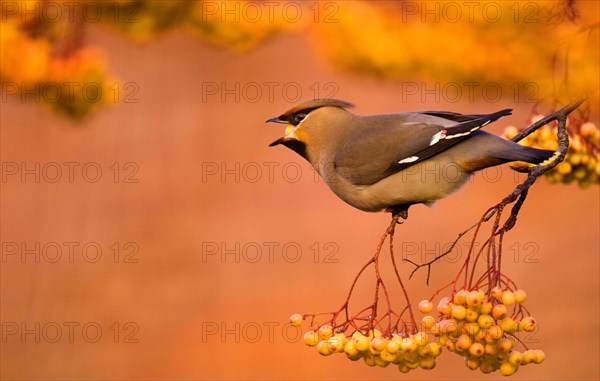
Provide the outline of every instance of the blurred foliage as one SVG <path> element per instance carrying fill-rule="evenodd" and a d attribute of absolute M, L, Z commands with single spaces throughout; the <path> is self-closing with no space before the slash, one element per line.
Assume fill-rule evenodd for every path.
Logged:
<path fill-rule="evenodd" d="M 492 83 L 504 90 L 503 94 L 514 94 L 516 103 L 528 97 L 532 100 L 552 100 L 561 102 L 586 93 L 594 106 L 600 101 L 598 85 L 600 67 L 598 1 L 553 0 L 520 2 L 497 1 L 469 2 L 436 1 L 428 2 L 399 1 L 289 2 L 237 1 L 205 1 L 93 0 L 54 2 L 41 0 L 2 3 L 0 78 L 3 91 L 33 99 L 69 116 L 81 118 L 108 101 L 111 78 L 100 49 L 84 45 L 84 33 L 89 24 L 101 24 L 118 31 L 135 41 L 148 42 L 175 28 L 184 29 L 211 44 L 239 54 L 258 46 L 268 38 L 278 33 L 302 31 L 309 35 L 316 51 L 342 69 L 393 79 L 456 84 L 463 86 L 467 83 Z M 533 83 L 532 91 L 524 90 Z M 293 56 L 293 49 L 286 53 Z"/>
<path fill-rule="evenodd" d="M 580 118 L 570 116 L 567 120 L 566 125 L 569 138 L 569 145 L 567 153 L 563 161 L 544 175 L 551 184 L 559 183 L 568 184 L 575 182 L 582 188 L 586 188 L 593 184 L 600 185 L 600 129 L 592 122 L 582 122 Z M 518 143 L 522 145 L 555 151 L 559 146 L 556 123 L 544 126 Z M 522 130 L 514 126 L 507 126 L 504 131 L 504 137 L 510 139 Z M 542 119 L 543 115 L 539 114 L 531 116 L 530 123 L 532 124 Z M 517 167 L 524 163 L 512 163 Z"/>

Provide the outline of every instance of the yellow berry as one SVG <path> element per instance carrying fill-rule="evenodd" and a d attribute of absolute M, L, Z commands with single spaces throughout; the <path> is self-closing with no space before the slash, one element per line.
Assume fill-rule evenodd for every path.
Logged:
<path fill-rule="evenodd" d="M 586 122 L 581 125 L 580 129 L 580 133 L 582 137 L 590 137 L 598 134 L 598 129 L 594 123 L 590 122 Z"/>
<path fill-rule="evenodd" d="M 492 342 L 498 340 L 502 338 L 504 333 L 500 327 L 496 325 L 491 327 L 490 327 L 487 332 L 486 339 L 487 341 Z"/>
<path fill-rule="evenodd" d="M 300 327 L 303 321 L 303 319 L 302 315 L 296 313 L 296 314 L 291 315 L 290 320 L 291 325 L 295 327 Z"/>
<path fill-rule="evenodd" d="M 482 373 L 486 373 L 485 374 L 494 372 L 496 369 L 493 364 L 485 361 L 481 361 L 483 360 L 483 358 L 480 360 L 479 367 Z"/>
<path fill-rule="evenodd" d="M 463 326 L 463 331 L 467 334 L 471 336 L 474 336 L 480 331 L 480 327 L 478 323 L 474 322 L 468 322 L 470 323 L 465 323 Z"/>
<path fill-rule="evenodd" d="M 364 355 L 364 361 L 366 365 L 372 367 L 376 365 L 375 360 L 376 357 L 379 357 L 370 353 L 366 353 L 368 354 Z"/>
<path fill-rule="evenodd" d="M 399 371 L 403 373 L 408 373 L 411 369 L 403 362 L 398 363 Z"/>
<path fill-rule="evenodd" d="M 328 349 L 332 352 L 343 352 L 345 346 L 347 342 L 347 339 L 344 334 L 340 333 L 338 333 L 326 340 L 328 347 Z"/>
<path fill-rule="evenodd" d="M 481 328 L 487 329 L 488 328 L 494 325 L 494 320 L 490 315 L 484 314 L 479 316 L 477 321 Z"/>
<path fill-rule="evenodd" d="M 524 318 L 523 318 L 519 324 L 519 330 L 523 331 L 530 332 L 534 331 L 536 328 L 536 323 L 535 319 L 529 316 Z"/>
<path fill-rule="evenodd" d="M 500 351 L 505 352 L 507 353 L 513 349 L 515 343 L 512 339 L 506 338 L 504 338 L 497 343 L 497 346 Z"/>
<path fill-rule="evenodd" d="M 508 362 L 505 362 L 501 364 L 499 370 L 501 374 L 505 376 L 509 376 L 515 373 L 518 367 Z"/>
<path fill-rule="evenodd" d="M 465 363 L 468 369 L 475 370 L 479 367 L 479 361 L 476 359 L 470 358 L 466 358 Z"/>
<path fill-rule="evenodd" d="M 440 344 L 441 343 L 433 342 L 435 343 L 430 343 L 429 346 L 431 353 L 432 356 L 436 357 L 440 355 L 441 353 L 442 348 Z"/>
<path fill-rule="evenodd" d="M 503 132 L 503 134 L 506 139 L 510 139 L 519 133 L 519 131 L 517 127 L 511 125 L 511 126 L 506 127 Z"/>
<path fill-rule="evenodd" d="M 513 319 L 509 318 L 506 318 L 502 319 L 499 325 L 506 332 L 513 333 L 517 331 L 518 330 L 518 326 Z"/>
<path fill-rule="evenodd" d="M 536 350 L 534 351 L 535 357 L 533 358 L 533 362 L 536 364 L 539 364 L 544 361 L 545 357 L 545 353 L 541 350 Z"/>
<path fill-rule="evenodd" d="M 427 315 L 422 318 L 422 325 L 424 329 L 431 329 L 435 324 L 435 319 L 433 316 Z"/>
<path fill-rule="evenodd" d="M 479 313 L 482 314 L 490 314 L 492 311 L 493 307 L 492 303 L 488 302 L 483 302 L 480 307 L 479 309 Z"/>
<path fill-rule="evenodd" d="M 491 290 L 491 294 L 493 298 L 500 299 L 501 299 L 503 292 L 502 288 L 498 286 L 496 286 Z"/>
<path fill-rule="evenodd" d="M 475 335 L 475 341 L 482 342 L 482 343 L 486 341 L 486 339 L 487 331 L 484 329 L 480 329 Z"/>
<path fill-rule="evenodd" d="M 515 300 L 518 303 L 523 303 L 526 299 L 527 295 L 524 290 L 520 289 L 519 289 L 514 292 Z"/>
<path fill-rule="evenodd" d="M 322 326 L 321 326 L 318 331 L 320 339 L 323 340 L 323 341 L 328 339 L 333 336 L 333 328 L 331 325 L 327 324 Z"/>
<path fill-rule="evenodd" d="M 402 340 L 401 345 L 401 349 L 406 352 L 414 352 L 417 348 L 417 344 L 413 337 L 407 337 Z"/>
<path fill-rule="evenodd" d="M 565 175 L 569 174 L 572 170 L 572 167 L 570 163 L 565 161 L 563 161 L 556 166 L 556 169 L 560 174 Z"/>
<path fill-rule="evenodd" d="M 528 350 L 524 352 L 522 356 L 522 364 L 526 364 L 534 362 L 535 357 L 536 359 L 536 354 L 534 350 Z"/>
<path fill-rule="evenodd" d="M 374 330 L 369 331 L 368 335 L 369 339 L 373 339 L 375 337 L 379 337 L 381 336 L 381 332 L 377 329 L 372 329 Z"/>
<path fill-rule="evenodd" d="M 465 307 L 461 305 L 453 305 L 451 309 L 451 316 L 457 320 L 462 320 L 466 317 L 467 311 Z"/>
<path fill-rule="evenodd" d="M 450 315 L 452 307 L 451 308 L 450 302 L 450 298 L 448 297 L 443 297 L 438 304 L 437 309 L 440 314 L 445 315 Z"/>
<path fill-rule="evenodd" d="M 394 336 L 388 343 L 386 349 L 387 352 L 392 353 L 397 353 L 400 348 L 402 339 L 398 336 Z"/>
<path fill-rule="evenodd" d="M 424 314 L 429 313 L 433 310 L 433 304 L 428 300 L 423 300 L 419 303 L 418 307 L 419 311 Z"/>
<path fill-rule="evenodd" d="M 469 353 L 473 356 L 477 357 L 481 357 L 484 353 L 485 352 L 485 348 L 483 344 L 476 342 L 477 343 L 473 343 L 469 348 Z"/>
<path fill-rule="evenodd" d="M 469 291 L 462 289 L 464 290 L 460 290 L 454 295 L 453 300 L 455 304 L 460 305 L 466 304 L 466 299 L 469 292 Z"/>
<path fill-rule="evenodd" d="M 398 352 L 402 354 L 402 357 L 405 362 L 417 362 L 417 364 L 420 358 L 420 357 L 417 351 L 414 351 L 410 352 Z"/>
<path fill-rule="evenodd" d="M 466 298 L 466 302 L 469 307 L 478 306 L 483 302 L 485 296 L 483 292 L 484 291 L 478 290 L 476 291 L 472 291 L 467 294 Z"/>
<path fill-rule="evenodd" d="M 387 362 L 392 362 L 396 360 L 396 355 L 391 353 L 384 349 L 384 350 L 379 353 L 379 355 L 381 358 L 383 360 Z"/>
<path fill-rule="evenodd" d="M 512 291 L 508 290 L 507 290 L 503 292 L 502 297 L 502 303 L 507 306 L 512 305 L 515 303 L 515 297 Z"/>
<path fill-rule="evenodd" d="M 517 366 L 521 364 L 522 362 L 522 357 L 523 357 L 521 353 L 517 351 L 514 351 L 510 353 L 508 357 L 508 362 L 515 366 Z"/>
<path fill-rule="evenodd" d="M 436 364 L 435 359 L 435 358 L 431 356 L 427 356 L 427 357 L 422 358 L 419 363 L 419 366 L 423 369 L 430 370 L 434 368 Z"/>
<path fill-rule="evenodd" d="M 443 334 L 451 334 L 457 331 L 458 327 L 458 324 L 456 320 L 452 319 L 443 319 L 445 320 L 440 321 L 439 326 L 440 332 Z"/>
<path fill-rule="evenodd" d="M 465 334 L 461 335 L 461 337 L 460 335 L 455 344 L 456 348 L 460 351 L 463 351 L 467 349 L 471 346 L 472 342 L 469 336 Z"/>
<path fill-rule="evenodd" d="M 356 342 L 352 340 L 351 340 L 346 343 L 346 344 L 344 348 L 344 351 L 348 357 L 352 359 L 352 358 L 357 357 L 359 356 L 360 352 L 356 347 Z"/>
<path fill-rule="evenodd" d="M 361 334 L 359 334 L 361 335 L 353 338 L 356 347 L 360 352 L 365 351 L 369 349 L 370 347 L 370 339 L 365 336 Z"/>
<path fill-rule="evenodd" d="M 420 347 L 424 346 L 428 344 L 429 338 L 427 334 L 423 332 L 419 332 L 413 336 L 413 338 L 418 346 Z"/>
<path fill-rule="evenodd" d="M 319 341 L 319 342 L 317 345 L 317 350 L 321 355 L 326 356 L 331 355 L 333 352 L 329 349 L 326 341 Z"/>
<path fill-rule="evenodd" d="M 317 332 L 313 331 L 309 331 L 305 333 L 304 338 L 304 343 L 309 346 L 314 346 L 318 344 L 319 340 L 319 336 Z"/>
<path fill-rule="evenodd" d="M 470 322 L 474 322 L 478 319 L 479 315 L 480 314 L 470 308 L 466 310 L 466 314 L 465 319 L 466 320 Z"/>
<path fill-rule="evenodd" d="M 429 345 L 424 345 L 426 346 L 419 347 L 417 348 L 417 352 L 420 358 L 421 357 L 426 357 L 431 355 L 431 349 Z"/>
<path fill-rule="evenodd" d="M 386 361 L 379 356 L 374 356 L 374 360 L 375 364 L 376 365 L 380 367 L 386 367 L 391 363 L 387 361 Z"/>
<path fill-rule="evenodd" d="M 378 353 L 382 351 L 387 347 L 389 340 L 380 336 L 376 337 L 371 340 L 371 348 L 372 348 L 374 352 Z"/>
<path fill-rule="evenodd" d="M 487 343 L 486 345 L 485 343 L 484 350 L 485 354 L 490 356 L 494 357 L 498 354 L 499 350 L 498 346 L 495 344 L 491 343 Z"/>

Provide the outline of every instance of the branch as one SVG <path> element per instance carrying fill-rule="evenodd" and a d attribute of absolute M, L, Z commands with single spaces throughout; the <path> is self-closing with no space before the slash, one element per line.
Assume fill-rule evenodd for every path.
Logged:
<path fill-rule="evenodd" d="M 572 102 L 560 109 L 552 113 L 533 124 L 514 136 L 511 140 L 517 142 L 521 140 L 543 126 L 557 119 L 558 131 L 558 141 L 559 145 L 555 155 L 550 163 L 525 169 L 528 174 L 527 178 L 499 203 L 486 211 L 481 219 L 459 234 L 448 250 L 437 256 L 432 260 L 421 264 L 417 264 L 409 259 L 403 259 L 415 266 L 409 277 L 410 280 L 416 271 L 423 267 L 427 267 L 427 273 L 426 284 L 429 284 L 431 269 L 431 265 L 451 252 L 462 237 L 473 228 L 478 227 L 473 240 L 476 237 L 480 226 L 497 213 L 496 221 L 498 221 L 505 206 L 517 201 L 513 206 L 510 215 L 500 228 L 496 226 L 493 230 L 489 240 L 493 240 L 495 236 L 504 234 L 515 226 L 517 218 L 529 189 L 535 182 L 537 178 L 550 170 L 563 161 L 568 149 L 569 143 L 568 133 L 566 127 L 566 122 L 567 116 L 581 105 L 587 99 L 581 98 Z M 475 263 L 472 271 L 475 272 Z"/>

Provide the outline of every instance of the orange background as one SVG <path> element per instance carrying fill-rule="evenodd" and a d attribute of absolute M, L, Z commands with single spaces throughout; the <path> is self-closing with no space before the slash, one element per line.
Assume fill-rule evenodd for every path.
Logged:
<path fill-rule="evenodd" d="M 109 64 L 119 79 L 121 93 L 116 102 L 79 126 L 15 96 L 1 102 L 1 162 L 37 164 L 76 162 L 73 182 L 68 181 L 66 169 L 57 183 L 9 175 L 2 184 L 1 207 L 2 243 L 79 243 L 71 263 L 65 245 L 58 263 L 4 253 L 1 265 L 2 379 L 482 379 L 482 373 L 469 371 L 458 356 L 445 351 L 432 371 L 417 370 L 402 376 L 395 367 L 371 368 L 338 355 L 325 358 L 293 337 L 294 331 L 283 331 L 290 313 L 334 310 L 340 305 L 355 274 L 371 255 L 390 217 L 357 211 L 336 198 L 297 155 L 283 147 L 269 148 L 268 144 L 283 134 L 281 125 L 265 125 L 263 120 L 281 113 L 295 104 L 280 93 L 285 84 L 297 83 L 303 92 L 299 100 L 313 98 L 315 82 L 323 95 L 329 95 L 328 82 L 336 85 L 335 97 L 356 103 L 359 114 L 431 109 L 477 113 L 515 107 L 515 113 L 488 128 L 498 134 L 506 124 L 526 125 L 532 104 L 514 103 L 510 95 L 497 102 L 446 102 L 427 95 L 425 104 L 418 95 L 402 99 L 402 82 L 386 82 L 338 72 L 313 56 L 308 42 L 298 34 L 276 38 L 246 55 L 235 56 L 209 47 L 186 34 L 177 32 L 139 46 L 107 30 L 90 28 L 87 39 L 106 48 Z M 598 314 L 599 193 L 597 185 L 583 191 L 576 186 L 550 185 L 543 181 L 533 187 L 521 213 L 517 227 L 504 238 L 508 254 L 503 269 L 529 295 L 526 304 L 541 326 L 531 347 L 545 350 L 545 363 L 521 367 L 515 379 L 599 379 Z M 479 174 L 463 190 L 431 207 L 413 206 L 409 220 L 397 229 L 396 248 L 423 248 L 430 257 L 511 190 L 519 179 L 504 165 L 498 182 Z M 424 271 L 408 283 L 414 301 L 427 297 L 455 275 L 460 263 L 445 261 L 432 268 L 432 286 L 426 287 Z M 24 323 L 30 328 L 37 322 L 50 330 L 55 323 L 64 328 L 59 342 L 50 343 L 51 330 L 36 343 L 34 335 L 7 334 L 7 328 Z M 255 102 L 253 96 L 209 95 L 202 92 L 208 82 L 249 89 L 256 82 L 264 92 Z M 90 242 L 99 244 L 103 255 L 95 264 L 82 258 L 81 247 Z M 102 168 L 102 178 L 95 183 L 84 180 L 80 169 L 89 162 Z M 136 263 L 122 263 L 127 241 L 137 244 Z M 132 82 L 138 87 L 137 103 L 124 103 L 125 85 Z M 138 170 L 135 183 L 123 182 L 131 161 Z M 95 331 L 81 332 L 85 324 L 103 329 L 97 342 L 91 342 Z M 235 253 L 209 255 L 207 249 L 224 245 Z M 356 298 L 370 297 L 372 284 L 363 282 Z M 123 251 L 116 264 L 110 246 L 117 241 Z M 266 82 L 277 82 L 273 99 L 268 98 Z M 71 344 L 65 322 L 77 323 Z M 294 256 L 293 248 L 299 248 L 300 259 L 293 263 L 283 255 Z M 323 258 L 332 246 L 336 251 L 331 264 Z M 112 164 L 117 162 L 122 171 L 115 182 Z M 221 178 L 220 166 L 235 170 Z M 289 181 L 299 167 L 298 182 Z M 205 172 L 219 166 L 217 175 Z M 411 267 L 402 266 L 405 278 Z M 497 373 L 484 378 L 502 378 Z M 259 246 L 261 257 L 254 261 Z M 272 179 L 267 170 L 274 167 Z"/>

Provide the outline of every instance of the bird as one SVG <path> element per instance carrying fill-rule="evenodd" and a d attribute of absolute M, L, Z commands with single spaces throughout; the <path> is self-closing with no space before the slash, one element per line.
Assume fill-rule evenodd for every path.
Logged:
<path fill-rule="evenodd" d="M 278 116 L 268 119 L 266 123 L 286 124 L 285 135 L 273 142 L 269 146 L 284 145 L 308 161 L 332 191 L 347 204 L 366 212 L 376 212 L 387 211 L 406 219 L 409 207 L 416 204 L 432 205 L 437 201 L 453 193 L 463 186 L 474 172 L 505 163 L 518 161 L 538 165 L 550 161 L 558 153 L 550 150 L 544 150 L 523 146 L 482 130 L 486 125 L 512 113 L 512 109 L 505 109 L 489 114 L 466 115 L 447 111 L 403 112 L 377 115 L 356 115 L 349 111 L 353 104 L 339 99 L 328 98 L 310 100 L 297 105 Z"/>

